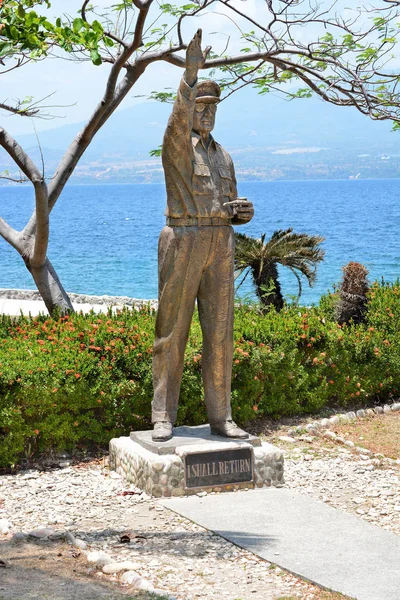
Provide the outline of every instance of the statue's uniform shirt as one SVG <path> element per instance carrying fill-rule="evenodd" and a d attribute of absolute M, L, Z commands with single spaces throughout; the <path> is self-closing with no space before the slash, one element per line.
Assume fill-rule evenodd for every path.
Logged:
<path fill-rule="evenodd" d="M 196 88 L 192 88 L 182 79 L 174 108 L 165 133 L 162 150 L 162 159 L 165 175 L 167 194 L 167 216 L 176 218 L 191 217 L 218 217 L 231 218 L 229 207 L 223 207 L 224 203 L 237 197 L 236 181 L 232 159 L 226 151 L 212 138 L 207 150 L 204 145 L 199 135 L 192 131 L 194 105 L 195 107 Z"/>
<path fill-rule="evenodd" d="M 230 396 L 233 347 L 233 289 L 234 233 L 229 221 L 231 217 L 230 208 L 222 204 L 237 197 L 235 174 L 230 156 L 221 146 L 212 140 L 207 149 L 198 135 L 192 131 L 196 91 L 196 85 L 192 88 L 182 79 L 172 113 L 165 133 L 162 152 L 167 191 L 167 214 L 168 219 L 213 218 L 222 218 L 226 224 L 166 226 L 160 234 L 158 255 L 159 275 L 159 301 L 153 357 L 153 372 L 154 394 L 152 406 L 152 421 L 176 421 L 185 350 L 196 299 L 203 336 L 203 344 L 201 364 L 204 384 L 205 401 L 210 422 L 222 421 L 231 418 Z"/>

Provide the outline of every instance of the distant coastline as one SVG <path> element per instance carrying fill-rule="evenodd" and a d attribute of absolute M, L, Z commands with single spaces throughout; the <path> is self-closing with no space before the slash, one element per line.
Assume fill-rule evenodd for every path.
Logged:
<path fill-rule="evenodd" d="M 321 177 L 317 178 L 313 177 L 300 179 L 296 178 L 278 178 L 252 179 L 240 178 L 240 173 L 236 181 L 240 184 L 243 183 L 270 183 L 323 182 L 372 181 L 399 181 L 400 177 L 396 176 L 373 177 L 357 176 L 351 175 L 347 177 L 339 177 L 335 178 L 329 177 Z M 100 186 L 104 187 L 111 186 L 147 186 L 154 185 L 165 186 L 165 180 L 160 181 L 120 182 L 118 180 L 102 181 L 97 179 L 81 182 L 75 180 L 72 177 L 66 187 L 76 186 L 77 187 Z M 0 187 L 31 187 L 31 182 L 9 182 L 0 179 Z"/>

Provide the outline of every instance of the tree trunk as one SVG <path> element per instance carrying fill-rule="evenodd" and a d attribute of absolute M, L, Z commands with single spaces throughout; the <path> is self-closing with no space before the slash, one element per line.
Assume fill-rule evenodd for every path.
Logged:
<path fill-rule="evenodd" d="M 62 313 L 68 313 L 74 311 L 72 304 L 57 275 L 52 265 L 47 257 L 45 263 L 39 267 L 31 267 L 28 262 L 26 264 L 44 301 L 49 314 L 52 315 L 57 308 Z"/>
<path fill-rule="evenodd" d="M 258 273 L 253 273 L 254 282 L 256 287 L 256 293 L 262 305 L 267 306 L 273 305 L 277 311 L 281 310 L 284 304 L 281 288 L 278 278 L 278 271 L 276 263 L 270 262 L 263 266 L 263 269 Z M 269 292 L 269 288 L 273 288 Z"/>

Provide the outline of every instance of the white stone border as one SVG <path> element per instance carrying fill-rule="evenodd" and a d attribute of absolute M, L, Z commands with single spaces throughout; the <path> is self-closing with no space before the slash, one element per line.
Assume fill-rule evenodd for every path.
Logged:
<path fill-rule="evenodd" d="M 383 463 L 390 465 L 400 465 L 400 459 L 397 460 L 385 457 L 379 453 L 375 453 L 361 446 L 356 445 L 353 441 L 343 438 L 329 429 L 337 425 L 349 423 L 369 416 L 382 415 L 386 415 L 400 411 L 400 399 L 391 405 L 378 406 L 373 408 L 361 409 L 344 413 L 339 413 L 329 418 L 325 418 L 315 421 L 304 426 L 298 426 L 288 431 L 288 435 L 292 437 L 307 433 L 316 437 L 320 436 L 353 449 L 361 455 L 368 456 L 372 459 L 372 463 L 378 466 Z"/>
<path fill-rule="evenodd" d="M 323 418 L 303 426 L 298 426 L 289 430 L 288 435 L 294 436 L 297 435 L 302 434 L 306 431 L 312 434 L 317 432 L 321 429 L 328 429 L 331 427 L 339 424 L 348 423 L 354 420 L 381 414 L 389 414 L 392 412 L 400 411 L 400 399 L 391 405 L 378 406 L 374 408 L 360 409 L 356 411 L 350 411 L 346 413 L 339 413 L 334 415 L 329 418 Z"/>

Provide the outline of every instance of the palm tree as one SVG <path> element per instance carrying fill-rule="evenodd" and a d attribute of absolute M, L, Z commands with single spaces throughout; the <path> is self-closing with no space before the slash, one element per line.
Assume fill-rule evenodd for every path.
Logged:
<path fill-rule="evenodd" d="M 339 299 L 335 313 L 339 324 L 349 323 L 351 320 L 355 323 L 360 323 L 364 320 L 367 307 L 367 294 L 369 290 L 369 283 L 367 278 L 368 274 L 368 269 L 360 263 L 356 262 L 350 262 L 342 268 L 343 277 L 339 287 Z"/>
<path fill-rule="evenodd" d="M 278 276 L 278 264 L 289 268 L 296 277 L 298 284 L 298 301 L 302 292 L 301 275 L 305 276 L 310 287 L 315 283 L 317 264 L 324 259 L 325 252 L 319 246 L 325 239 L 320 236 L 313 236 L 303 233 L 293 233 L 293 229 L 277 230 L 266 243 L 264 233 L 259 240 L 240 233 L 235 233 L 236 242 L 235 259 L 235 270 L 238 276 L 248 270 L 243 280 L 251 273 L 257 296 L 264 306 L 274 305 L 277 310 L 281 309 L 284 303 Z"/>

